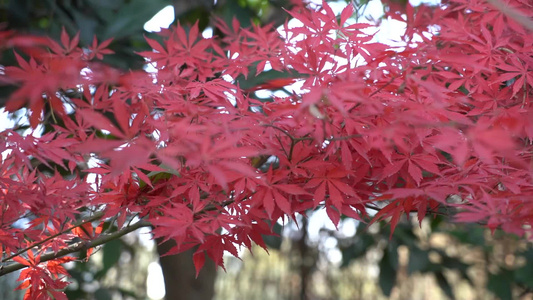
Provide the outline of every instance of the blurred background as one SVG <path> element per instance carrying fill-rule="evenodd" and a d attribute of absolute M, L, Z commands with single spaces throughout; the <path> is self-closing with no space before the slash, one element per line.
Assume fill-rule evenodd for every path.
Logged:
<path fill-rule="evenodd" d="M 343 219 L 337 231 L 323 211 L 309 212 L 308 218 L 298 217 L 297 222 L 281 219 L 274 227 L 279 237 L 265 237 L 269 252 L 257 247 L 252 252 L 242 251 L 241 261 L 229 255 L 225 257 L 226 272 L 207 263 L 196 280 L 190 252 L 175 256 L 158 256 L 172 245 L 155 243 L 146 229 L 113 241 L 98 249 L 88 262 L 68 263 L 71 284 L 66 291 L 69 299 L 91 299 L 106 300 L 135 299 L 201 300 L 206 299 L 310 299 L 421 299 L 533 299 L 533 250 L 530 242 L 498 231 L 493 233 L 475 225 L 452 224 L 442 216 L 427 218 L 419 225 L 417 219 L 403 218 L 391 238 L 389 225 L 378 223 L 370 226 L 351 219 Z M 215 16 L 227 21 L 236 17 L 244 27 L 254 24 L 273 24 L 280 27 L 288 16 L 283 9 L 290 9 L 291 0 L 27 0 L 2 0 L 0 4 L 0 28 L 15 29 L 21 32 L 58 37 L 63 26 L 72 36 L 79 31 L 82 45 L 90 45 L 95 34 L 99 41 L 115 37 L 110 47 L 115 53 L 105 58 L 107 63 L 124 70 L 146 68 L 145 62 L 133 53 L 149 49 L 143 37 L 158 39 L 156 32 L 178 22 L 186 27 L 198 21 L 204 37 L 223 35 L 213 27 Z M 398 41 L 404 27 L 401 23 L 383 17 L 387 9 L 406 6 L 407 0 L 328 1 L 338 14 L 347 5 L 353 5 L 357 13 L 352 17 L 359 22 L 370 21 L 380 25 L 375 39 L 386 44 Z M 13 291 L 18 273 L 0 277 L 0 299 L 22 299 L 22 293 Z M 0 129 L 15 127 L 22 132 L 29 128 L 23 112 L 9 117 L 0 109 Z M 14 60 L 12 51 L 2 53 L 0 65 L 12 64 Z M 0 108 L 4 106 L 11 89 L 1 86 L 0 91 Z M 273 91 L 257 91 L 256 98 L 269 99 Z M 435 6 L 440 2 L 435 1 L 409 1 L 414 7 L 423 3 Z M 273 79 L 284 74 L 266 71 L 265 79 Z M 44 124 L 40 131 L 52 130 Z"/>

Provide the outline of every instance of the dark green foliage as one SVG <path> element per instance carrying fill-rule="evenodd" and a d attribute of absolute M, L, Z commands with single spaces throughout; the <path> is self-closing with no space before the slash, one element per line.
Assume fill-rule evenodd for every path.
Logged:
<path fill-rule="evenodd" d="M 116 53 L 106 58 L 106 62 L 123 69 L 137 69 L 143 66 L 144 61 L 133 52 L 148 49 L 143 37 L 145 33 L 143 28 L 145 23 L 164 7 L 172 4 L 171 0 L 153 0 L 149 1 L 141 0 L 67 0 L 60 1 L 47 0 L 10 0 L 8 4 L 1 5 L 0 22 L 7 22 L 8 29 L 15 29 L 20 32 L 25 32 L 45 35 L 58 39 L 63 26 L 71 36 L 80 32 L 80 41 L 82 45 L 91 45 L 94 35 L 100 41 L 110 38 L 115 38 L 110 47 Z"/>
<path fill-rule="evenodd" d="M 379 278 L 379 285 L 381 288 L 384 295 L 390 296 L 392 289 L 396 284 L 398 261 L 398 256 L 397 247 L 388 247 L 385 249 L 381 260 L 379 264 L 380 271 Z"/>
<path fill-rule="evenodd" d="M 393 288 L 397 283 L 397 275 L 401 267 L 398 263 L 398 247 L 403 246 L 408 248 L 407 275 L 432 274 L 436 282 L 446 296 L 451 299 L 455 298 L 453 286 L 446 274 L 452 271 L 474 287 L 475 278 L 469 277 L 469 270 L 474 266 L 472 262 L 465 258 L 466 254 L 452 256 L 443 249 L 428 246 L 415 232 L 417 226 L 405 221 L 399 223 L 394 234 L 390 237 L 390 228 L 382 223 L 371 231 L 364 222 L 359 224 L 355 236 L 347 238 L 339 238 L 339 248 L 342 254 L 342 260 L 341 267 L 346 267 L 356 260 L 361 259 L 370 251 L 382 248 L 378 245 L 386 244 L 383 250 L 383 255 L 378 263 L 380 269 L 379 280 L 379 285 L 384 295 L 389 296 Z M 497 269 L 487 273 L 488 279 L 485 288 L 500 299 L 512 299 L 514 289 L 526 293 L 533 285 L 533 251 L 529 245 L 524 251 L 517 248 L 514 256 L 523 258 L 525 264 L 517 268 L 509 268 L 491 258 L 495 247 L 498 243 L 500 236 L 514 241 L 519 237 L 504 236 L 500 231 L 494 234 L 494 240 L 487 240 L 485 237 L 487 233 L 486 229 L 472 225 L 462 225 L 458 224 L 453 226 L 446 225 L 442 217 L 438 216 L 428 222 L 431 232 L 444 234 L 455 240 L 453 247 L 471 247 L 471 251 L 481 251 L 488 264 L 500 265 Z"/>

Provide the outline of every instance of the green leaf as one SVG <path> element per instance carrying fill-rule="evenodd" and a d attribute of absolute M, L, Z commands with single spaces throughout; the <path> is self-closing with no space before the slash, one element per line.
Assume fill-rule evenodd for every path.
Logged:
<path fill-rule="evenodd" d="M 98 25 L 98 20 L 92 18 L 83 13 L 76 10 L 72 10 L 71 12 L 74 17 L 75 22 L 77 26 L 80 30 L 80 41 L 84 44 L 88 45 L 91 44 L 93 37 L 96 33 L 96 29 Z"/>
<path fill-rule="evenodd" d="M 86 0 L 94 9 L 100 12 L 101 11 L 105 11 L 105 10 L 113 12 L 113 10 L 118 10 L 123 4 L 124 6 L 124 1 L 122 0 L 116 0 L 112 1 L 106 0 Z"/>
<path fill-rule="evenodd" d="M 117 264 L 120 258 L 122 247 L 122 242 L 117 239 L 111 241 L 107 243 L 103 246 L 103 267 L 96 275 L 96 277 L 101 278 L 106 274 L 108 270 Z"/>
<path fill-rule="evenodd" d="M 460 259 L 448 256 L 445 252 L 439 249 L 432 249 L 432 250 L 437 252 L 441 257 L 442 261 L 441 262 L 442 267 L 449 269 L 453 269 L 458 270 L 461 272 L 466 272 L 469 267 L 469 265 L 462 262 Z"/>
<path fill-rule="evenodd" d="M 23 26 L 30 21 L 30 9 L 29 9 L 31 5 L 30 1 L 26 0 L 10 0 L 7 6 L 7 12 L 6 16 L 8 17 L 9 22 L 11 26 Z M 2 2 L 2 6 L 6 7 L 5 6 L 4 2 Z"/>
<path fill-rule="evenodd" d="M 379 264 L 380 271 L 379 276 L 379 285 L 382 291 L 385 296 L 390 296 L 392 289 L 396 284 L 397 272 L 396 268 L 391 264 L 391 260 L 394 261 L 394 259 L 391 259 L 391 251 L 385 250 L 382 258 Z M 396 254 L 397 257 L 397 251 Z"/>
<path fill-rule="evenodd" d="M 470 244 L 478 246 L 482 246 L 486 245 L 484 235 L 485 229 L 478 226 L 465 226 L 464 228 L 450 231 L 450 234 L 459 240 L 462 244 Z"/>
<path fill-rule="evenodd" d="M 256 15 L 254 11 L 247 7 L 244 7 L 239 4 L 237 0 L 227 0 L 221 8 L 220 14 L 224 20 L 227 24 L 231 24 L 232 19 L 235 17 L 240 23 L 243 28 L 251 27 L 251 21 Z"/>
<path fill-rule="evenodd" d="M 278 223 L 276 222 L 273 227 L 273 232 L 278 235 L 263 235 L 263 239 L 266 245 L 270 248 L 278 250 L 280 249 L 282 241 L 281 234 L 282 230 L 282 226 Z"/>
<path fill-rule="evenodd" d="M 463 86 L 462 86 L 457 89 L 465 95 L 468 95 L 469 93 L 469 91 Z"/>
<path fill-rule="evenodd" d="M 499 274 L 490 274 L 489 279 L 487 284 L 487 288 L 499 298 L 502 299 L 512 299 L 511 279 L 512 277 L 510 272 L 506 270 L 502 270 Z"/>
<path fill-rule="evenodd" d="M 110 291 L 108 289 L 104 288 L 99 288 L 101 289 L 96 290 L 94 294 L 95 298 L 95 299 L 104 300 L 112 300 L 113 298 Z"/>
<path fill-rule="evenodd" d="M 166 170 L 164 171 L 152 171 L 146 175 L 150 178 L 152 183 L 156 183 L 160 180 L 168 179 L 172 177 L 172 175 L 176 176 L 181 177 L 180 173 L 176 170 L 164 164 L 161 164 L 158 166 Z M 143 181 L 139 179 L 139 186 L 142 190 L 147 184 Z"/>
<path fill-rule="evenodd" d="M 444 220 L 444 217 L 440 215 L 438 215 L 430 219 L 430 227 L 432 232 L 433 232 L 437 231 L 440 225 Z M 451 155 L 447 154 L 449 156 L 449 160 L 447 156 L 447 160 L 449 161 L 451 160 Z M 443 153 L 445 153 L 444 151 Z"/>
<path fill-rule="evenodd" d="M 123 297 L 123 298 L 128 299 L 128 298 L 124 296 L 127 296 L 137 300 L 138 296 L 135 292 L 118 287 L 117 289 Z"/>
<path fill-rule="evenodd" d="M 85 292 L 80 289 L 72 290 L 68 290 L 68 289 L 64 291 L 67 297 L 67 299 L 83 299 L 87 296 Z M 70 289 L 70 286 L 69 287 Z"/>
<path fill-rule="evenodd" d="M 520 268 L 514 271 L 514 276 L 516 280 L 522 283 L 530 288 L 533 288 L 533 249 L 530 249 L 523 254 L 523 255 L 526 260 L 526 264 Z"/>
<path fill-rule="evenodd" d="M 171 174 L 176 176 L 181 177 L 181 174 L 176 170 L 171 167 L 164 164 L 160 164 L 159 167 L 160 167 L 166 170 L 167 171 L 162 172 L 158 172 L 156 171 L 155 174 L 153 174 L 151 174 L 155 172 L 151 172 L 147 175 L 150 176 L 157 174 L 162 173 L 164 173 Z"/>
<path fill-rule="evenodd" d="M 188 10 L 177 16 L 177 18 L 180 22 L 180 24 L 189 24 L 191 25 L 198 21 L 199 30 L 202 31 L 209 25 L 211 11 L 206 8 L 208 7 L 201 5 L 189 10 Z"/>
<path fill-rule="evenodd" d="M 437 282 L 439 286 L 446 295 L 451 299 L 455 299 L 455 297 L 452 288 L 442 272 L 436 272 L 435 274 Z"/>
<path fill-rule="evenodd" d="M 351 261 L 361 257 L 375 244 L 373 237 L 365 232 L 356 236 L 354 242 L 350 246 L 341 248 L 342 258 L 342 262 L 341 267 L 345 267 L 349 265 Z"/>
<path fill-rule="evenodd" d="M 415 272 L 423 272 L 427 270 L 430 263 L 429 258 L 428 251 L 421 250 L 420 248 L 416 247 L 412 247 L 408 249 L 410 250 L 409 251 L 408 274 L 411 274 Z"/>
<path fill-rule="evenodd" d="M 389 253 L 388 258 L 392 267 L 396 270 L 398 270 L 399 261 L 398 252 L 398 246 L 394 241 L 390 241 L 388 245 L 387 250 Z"/>
<path fill-rule="evenodd" d="M 256 67 L 249 67 L 249 73 L 246 79 L 241 75 L 237 77 L 236 82 L 238 82 L 241 89 L 245 90 L 253 88 L 265 83 L 271 80 L 285 78 L 291 78 L 298 77 L 298 74 L 294 72 L 282 72 L 274 70 L 265 71 L 255 76 L 256 71 Z"/>
<path fill-rule="evenodd" d="M 133 0 L 122 6 L 109 22 L 104 34 L 103 35 L 103 39 L 114 37 L 116 39 L 127 37 L 133 34 L 143 32 L 144 24 L 149 20 L 157 13 L 170 3 L 166 1 L 160 0 L 153 0 L 149 1 L 143 0 Z"/>
<path fill-rule="evenodd" d="M 399 244 L 408 246 L 409 248 L 412 247 L 417 247 L 414 245 L 418 242 L 418 237 L 414 234 L 412 225 L 410 224 L 398 224 L 393 235 L 392 236 L 392 241 Z"/>

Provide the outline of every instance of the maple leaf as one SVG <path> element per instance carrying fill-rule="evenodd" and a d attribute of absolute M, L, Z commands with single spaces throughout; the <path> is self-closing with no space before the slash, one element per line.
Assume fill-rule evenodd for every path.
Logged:
<path fill-rule="evenodd" d="M 513 91 L 513 95 L 515 95 L 522 89 L 527 85 L 533 88 L 533 68 L 528 64 L 523 62 L 515 55 L 510 58 L 511 65 L 505 64 L 498 64 L 496 67 L 507 72 L 500 75 L 495 81 L 498 82 L 507 82 L 512 80 Z"/>
<path fill-rule="evenodd" d="M 186 237 L 186 233 L 188 229 L 193 223 L 193 218 L 194 214 L 186 205 L 177 203 L 179 204 L 174 204 L 171 208 L 166 210 L 164 215 L 155 217 L 150 220 L 152 224 L 157 227 L 152 232 L 157 236 L 164 236 L 168 238 L 173 238 L 177 243 L 178 249 L 182 245 Z"/>
<path fill-rule="evenodd" d="M 326 192 L 328 195 L 327 200 L 340 212 L 346 196 L 353 197 L 358 197 L 352 187 L 342 180 L 346 178 L 351 174 L 339 166 L 331 166 L 326 169 L 316 172 L 316 176 L 306 183 L 306 188 L 316 188 L 314 194 L 314 200 L 315 206 L 326 199 Z"/>
<path fill-rule="evenodd" d="M 254 202 L 259 203 L 264 207 L 268 215 L 272 216 L 276 208 L 277 207 L 286 214 L 292 214 L 291 201 L 289 195 L 307 195 L 307 192 L 299 186 L 284 183 L 286 172 L 274 171 L 270 168 L 267 172 L 264 177 L 265 182 L 260 182 L 256 188 L 256 192 L 252 198 Z"/>
<path fill-rule="evenodd" d="M 71 41 L 70 37 L 63 26 L 61 33 L 60 39 L 62 46 L 53 40 L 49 38 L 49 47 L 56 55 L 65 57 L 70 56 L 81 56 L 81 52 L 78 46 L 80 35 L 79 31 Z"/>
<path fill-rule="evenodd" d="M 403 215 L 416 214 L 420 223 L 426 215 L 446 212 L 457 221 L 486 223 L 488 228 L 524 235 L 529 229 L 533 212 L 531 164 L 533 131 L 531 105 L 531 35 L 517 21 L 483 1 L 454 0 L 437 7 L 390 4 L 387 16 L 407 25 L 401 48 L 374 42 L 374 35 L 368 33 L 372 23 L 351 23 L 354 6 L 347 5 L 338 16 L 326 1 L 310 9 L 299 4 L 288 14 L 302 23 L 291 27 L 287 21 L 280 31 L 271 26 L 243 28 L 236 18 L 229 24 L 216 20 L 223 37 L 201 38 L 198 23 L 188 28 L 180 24 L 162 34 L 161 42 L 145 38 L 152 50 L 140 53 L 158 72 L 122 72 L 95 61 L 110 53 L 110 40 L 79 48 L 79 34 L 70 38 L 63 28 L 59 42 L 0 31 L 0 48 L 16 47 L 15 56 L 18 66 L 6 66 L 0 77 L 1 83 L 16 86 L 5 107 L 11 112 L 27 106 L 31 128 L 45 123 L 46 130 L 39 137 L 21 134 L 18 127 L 0 132 L 0 203 L 3 207 L 0 246 L 7 256 L 22 252 L 11 260 L 25 267 L 19 277 L 26 299 L 51 298 L 64 299 L 65 270 L 61 265 L 71 258 L 40 261 L 70 246 L 73 236 L 88 242 L 96 240 L 107 217 L 115 216 L 120 233 L 131 216 L 143 217 L 152 223 L 154 237 L 178 242 L 167 254 L 174 254 L 198 246 L 192 260 L 198 273 L 208 257 L 223 268 L 225 251 L 237 257 L 239 245 L 251 249 L 253 242 L 266 249 L 263 235 L 272 234 L 272 227 L 280 218 L 301 216 L 320 206 L 337 227 L 343 215 L 355 219 L 367 218 L 366 207 L 379 210 L 370 222 L 388 220 L 393 232 Z M 278 90 L 296 82 L 302 87 L 280 97 L 257 99 L 259 89 Z M 92 223 L 77 223 L 89 206 L 104 215 L 95 229 Z M 531 15 L 527 0 L 510 0 L 508 5 L 525 16 Z M 23 219 L 30 219 L 27 229 L 11 225 Z M 268 67 L 282 74 L 285 78 L 271 78 Z M 257 81 L 249 75 L 266 76 L 269 80 Z"/>
<path fill-rule="evenodd" d="M 98 44 L 98 41 L 96 36 L 94 36 L 93 39 L 91 46 L 88 47 L 89 53 L 88 58 L 86 59 L 90 60 L 94 58 L 101 59 L 99 60 L 103 59 L 103 56 L 106 55 L 112 54 L 115 52 L 107 48 L 111 43 L 114 40 L 111 38 L 106 40 Z"/>

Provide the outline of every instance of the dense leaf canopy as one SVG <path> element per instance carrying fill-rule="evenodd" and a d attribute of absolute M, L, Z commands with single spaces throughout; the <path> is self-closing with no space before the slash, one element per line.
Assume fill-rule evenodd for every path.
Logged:
<path fill-rule="evenodd" d="M 110 41 L 93 41 L 88 47 L 79 47 L 79 35 L 71 37 L 64 30 L 59 42 L 6 31 L 0 37 L 0 46 L 15 49 L 17 65 L 4 67 L 0 82 L 16 86 L 5 107 L 10 113 L 25 108 L 32 129 L 30 135 L 14 128 L 0 132 L 2 160 L 0 168 L 0 243 L 6 264 L 0 275 L 26 267 L 20 277 L 30 299 L 62 298 L 64 268 L 60 264 L 73 259 L 63 255 L 92 248 L 140 227 L 150 225 L 155 238 L 176 240 L 177 246 L 169 253 L 178 253 L 199 245 L 193 260 L 199 270 L 208 256 L 222 267 L 224 251 L 237 256 L 239 246 L 251 247 L 253 243 L 266 247 L 261 236 L 270 234 L 275 221 L 323 208 L 335 225 L 342 215 L 371 222 L 389 218 L 392 232 L 403 214 L 416 213 L 420 222 L 426 215 L 445 214 L 457 221 L 472 222 L 522 235 L 529 231 L 533 215 L 531 94 L 533 89 L 533 42 L 529 19 L 533 15 L 529 1 L 515 0 L 504 10 L 483 1 L 454 0 L 437 7 L 407 5 L 389 10 L 388 17 L 406 23 L 403 45 L 395 47 L 373 41 L 373 24 L 353 22 L 354 5 L 348 5 L 338 17 L 326 2 L 319 6 L 296 5 L 288 14 L 300 23 L 286 23 L 280 28 L 254 25 L 244 28 L 238 20 L 216 22 L 222 37 L 203 38 L 198 26 L 178 26 L 162 32 L 159 40 L 146 38 L 152 50 L 139 53 L 155 71 L 120 71 L 101 62 Z M 257 90 L 277 91 L 270 99 L 257 98 Z M 39 135 L 42 123 L 52 124 L 53 129 Z M 117 231 L 103 230 L 116 221 Z M 370 218 L 367 210 L 379 211 Z M 288 88 L 293 83 L 300 84 L 298 89 Z M 27 226 L 15 225 L 29 219 Z"/>

